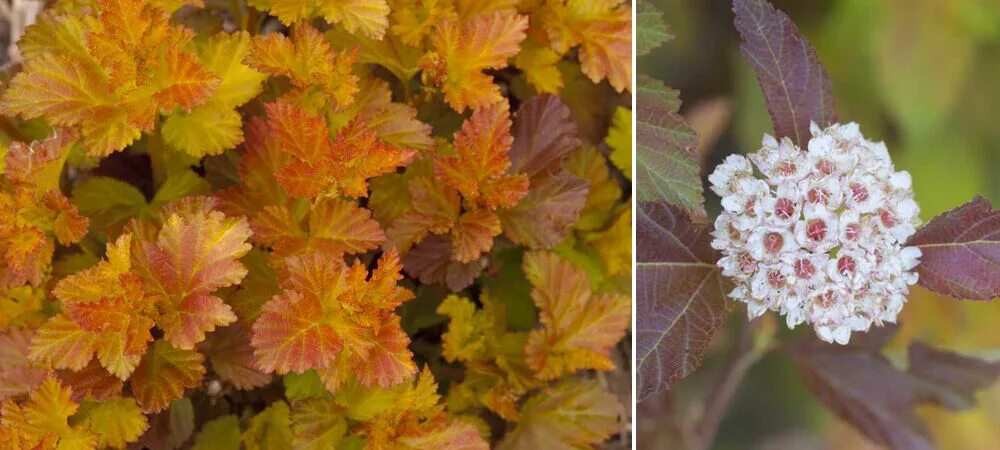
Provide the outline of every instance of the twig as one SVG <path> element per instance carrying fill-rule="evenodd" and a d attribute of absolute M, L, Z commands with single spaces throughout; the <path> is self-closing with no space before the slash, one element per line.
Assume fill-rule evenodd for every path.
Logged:
<path fill-rule="evenodd" d="M 711 391 L 706 408 L 689 435 L 688 450 L 707 450 L 713 444 L 720 423 L 737 389 L 751 367 L 757 362 L 772 348 L 768 345 L 758 348 L 754 343 L 753 331 L 755 327 L 753 323 L 748 323 L 744 321 L 740 327 L 738 340 L 721 375 Z"/>

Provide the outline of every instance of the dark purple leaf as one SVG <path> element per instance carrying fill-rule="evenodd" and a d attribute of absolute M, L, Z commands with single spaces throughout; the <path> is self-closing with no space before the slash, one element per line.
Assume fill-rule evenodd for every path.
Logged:
<path fill-rule="evenodd" d="M 690 218 L 681 208 L 658 202 L 641 202 L 637 212 L 636 247 L 636 331 L 637 396 L 640 401 L 650 394 L 668 389 L 679 379 L 691 374 L 700 364 L 705 350 L 713 336 L 724 321 L 726 309 L 725 298 L 731 287 L 723 278 L 716 264 L 719 255 L 711 248 L 710 226 L 692 223 Z"/>
<path fill-rule="evenodd" d="M 1000 296 L 1000 211 L 993 208 L 985 198 L 977 196 L 970 202 L 934 218 L 911 238 L 907 245 L 920 247 L 922 254 L 920 263 L 917 267 L 920 285 L 928 289 L 954 297 L 978 300 L 989 300 Z"/>
<path fill-rule="evenodd" d="M 875 443 L 899 450 L 932 450 L 936 448 L 924 423 L 920 421 L 915 411 L 917 404 L 931 401 L 955 411 L 972 407 L 974 391 L 991 385 L 1000 375 L 1000 365 L 953 353 L 932 349 L 918 342 L 913 342 L 910 347 L 910 369 L 902 372 L 879 354 L 880 343 L 886 341 L 882 337 L 842 346 L 824 343 L 814 339 L 791 346 L 791 353 L 806 384 L 821 402 Z"/>
<path fill-rule="evenodd" d="M 808 143 L 810 120 L 822 126 L 833 124 L 837 119 L 831 84 L 826 71 L 818 60 L 815 50 L 804 37 L 786 14 L 777 10 L 767 0 L 734 0 L 735 25 L 743 40 L 741 51 L 755 71 L 778 137 L 789 137 L 800 146 Z"/>

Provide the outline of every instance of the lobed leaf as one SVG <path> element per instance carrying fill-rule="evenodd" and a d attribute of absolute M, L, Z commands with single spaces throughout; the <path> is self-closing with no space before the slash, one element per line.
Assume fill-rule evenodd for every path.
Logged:
<path fill-rule="evenodd" d="M 529 252 L 524 255 L 524 270 L 533 287 L 531 296 L 538 309 L 542 328 L 531 330 L 525 350 L 525 360 L 541 379 L 550 380 L 584 369 L 609 370 L 614 368 L 610 355 L 611 349 L 625 334 L 631 320 L 631 302 L 628 296 L 616 294 L 596 294 L 592 292 L 589 280 L 585 272 L 553 253 L 539 252 Z"/>
<path fill-rule="evenodd" d="M 497 448 L 503 450 L 527 448 L 563 449 L 567 450 L 592 446 L 600 443 L 619 430 L 624 412 L 624 408 L 615 396 L 607 391 L 595 381 L 583 381 L 570 379 L 542 391 L 529 398 L 522 407 L 522 416 L 516 428 L 505 436 Z"/>
<path fill-rule="evenodd" d="M 173 401 L 184 397 L 184 389 L 198 386 L 205 372 L 203 364 L 204 356 L 193 350 L 187 350 L 173 347 L 166 340 L 156 340 L 142 358 L 131 379 L 132 392 L 144 413 L 155 413 L 167 409 Z"/>

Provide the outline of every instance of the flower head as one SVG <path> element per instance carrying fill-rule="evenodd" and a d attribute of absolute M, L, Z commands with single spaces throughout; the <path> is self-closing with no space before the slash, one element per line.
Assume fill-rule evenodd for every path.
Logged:
<path fill-rule="evenodd" d="M 712 190 L 722 197 L 723 211 L 715 222 L 713 247 L 723 252 L 718 264 L 737 285 L 729 297 L 747 304 L 751 319 L 770 309 L 786 316 L 789 328 L 804 322 L 812 325 L 822 340 L 846 344 L 854 331 L 867 331 L 871 326 L 894 322 L 917 275 L 913 270 L 921 254 L 917 247 L 902 247 L 919 225 L 919 208 L 913 198 L 910 174 L 895 170 L 885 145 L 866 140 L 855 123 L 820 128 L 814 124 L 806 151 L 784 138 L 780 140 L 765 134 L 760 151 L 748 156 L 730 155 L 709 177 Z M 754 167 L 765 179 L 755 177 Z"/>

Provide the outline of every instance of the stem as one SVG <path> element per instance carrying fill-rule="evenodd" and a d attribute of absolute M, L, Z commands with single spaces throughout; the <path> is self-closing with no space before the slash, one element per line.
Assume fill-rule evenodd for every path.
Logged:
<path fill-rule="evenodd" d="M 771 347 L 755 348 L 753 341 L 753 325 L 742 321 L 736 346 L 731 354 L 721 375 L 712 389 L 704 412 L 694 427 L 690 436 L 688 450 L 706 450 L 710 448 L 715 439 L 719 425 L 737 389 L 751 367 L 757 362 L 769 351 Z"/>

